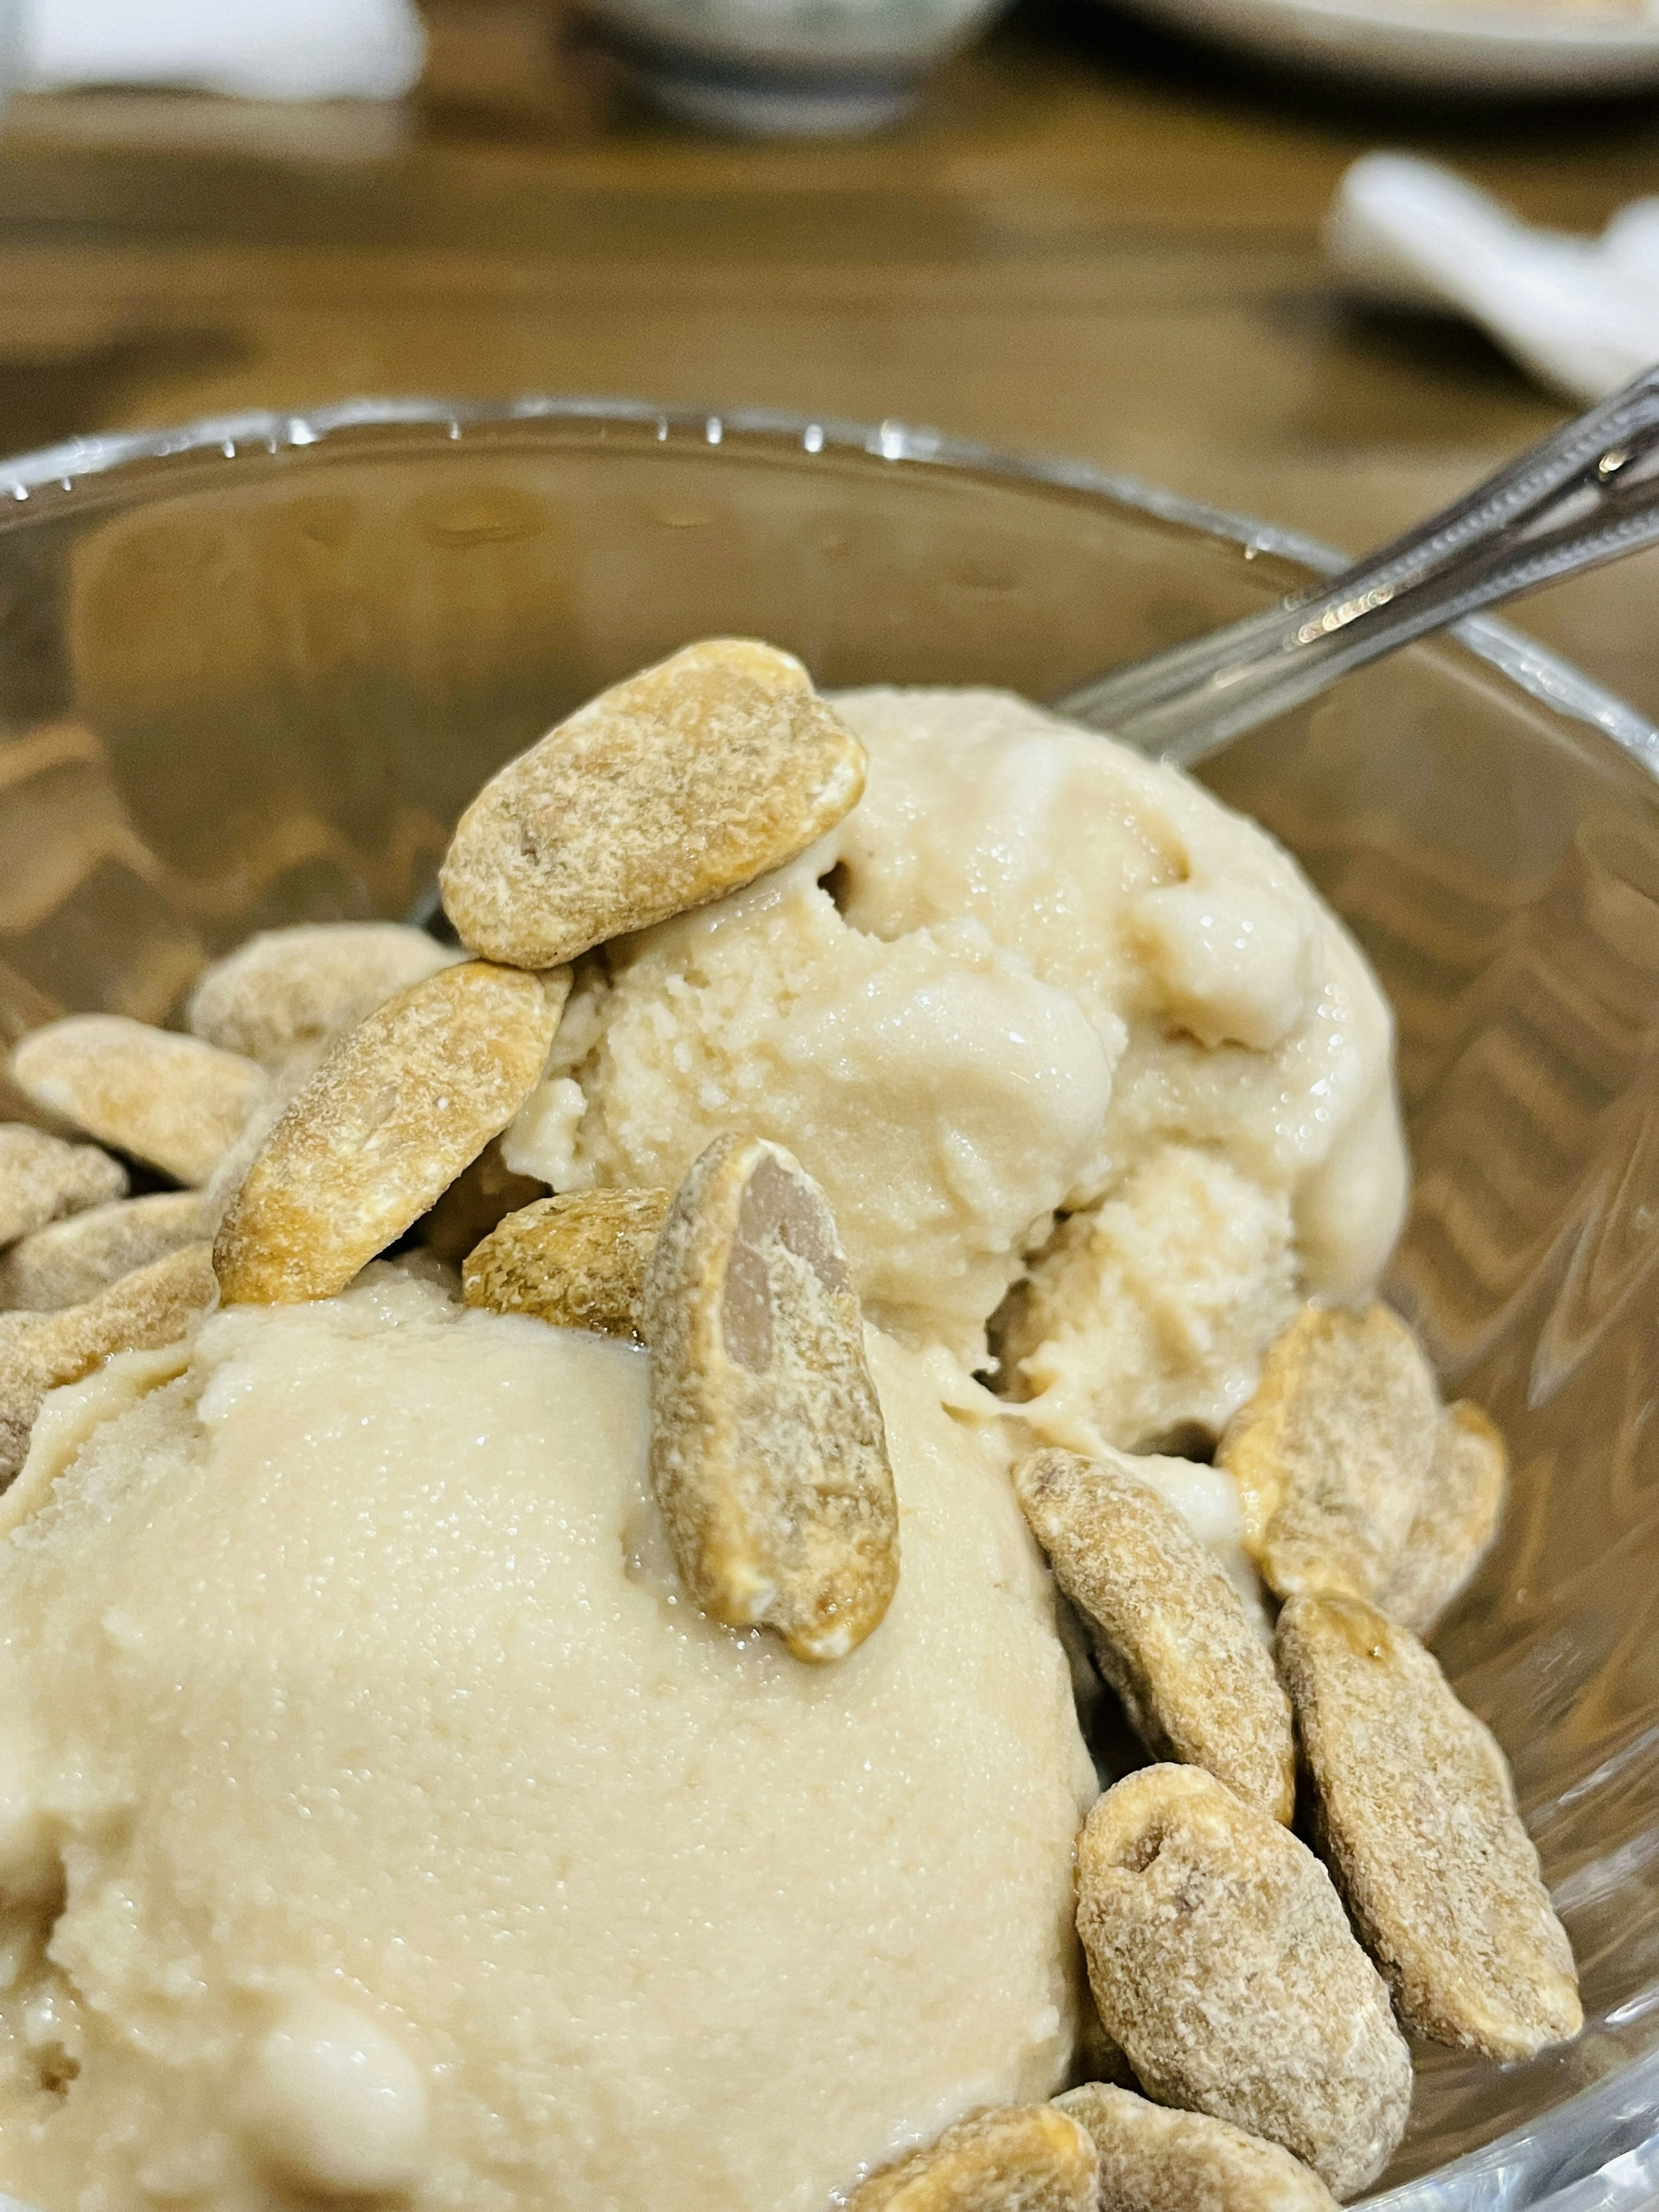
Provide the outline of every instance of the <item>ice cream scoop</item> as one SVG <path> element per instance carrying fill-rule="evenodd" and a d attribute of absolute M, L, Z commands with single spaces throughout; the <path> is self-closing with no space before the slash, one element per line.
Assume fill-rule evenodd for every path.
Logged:
<path fill-rule="evenodd" d="M 994 1421 L 947 1413 L 922 1356 L 870 1339 L 903 1524 L 904 1574 L 879 1632 L 830 1670 L 802 1665 L 765 1631 L 738 1634 L 703 1618 L 677 1583 L 647 1484 L 647 1355 L 616 1340 L 463 1307 L 453 1294 L 381 1264 L 346 1296 L 301 1307 L 222 1310 L 187 1351 L 130 1356 L 52 1403 L 27 1470 L 0 1505 L 0 2120 L 8 2185 L 47 2211 L 182 2200 L 243 2212 L 388 2196 L 422 2212 L 544 2207 L 550 2171 L 561 2212 L 648 2203 L 665 2212 L 820 2211 L 833 2191 L 980 2105 L 1044 2097 L 1062 2084 L 1075 2026 L 1071 1841 L 1096 1785 L 1078 1731 L 1048 1583 L 1007 1484 Z"/>
<path fill-rule="evenodd" d="M 828 837 L 733 896 L 619 940 L 582 962 L 544 1079 L 503 1142 L 510 1164 L 560 1190 L 678 1186 L 696 1155 L 728 1127 L 784 1145 L 825 1190 L 866 1313 L 890 1332 L 982 1367 L 989 1322 L 1024 1410 L 1053 1443 L 1146 1449 L 1186 1421 L 1218 1428 L 1253 1386 L 1255 1360 L 1308 1290 L 1344 1297 L 1371 1286 L 1396 1234 L 1407 1183 L 1386 1006 L 1358 951 L 1280 847 L 1190 781 L 1003 692 L 887 689 L 838 695 L 833 703 L 869 754 L 866 796 Z"/>

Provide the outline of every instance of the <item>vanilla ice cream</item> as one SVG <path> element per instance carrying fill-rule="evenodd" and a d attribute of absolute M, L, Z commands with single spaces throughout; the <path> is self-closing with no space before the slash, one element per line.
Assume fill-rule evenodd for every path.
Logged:
<path fill-rule="evenodd" d="M 544 1082 L 506 1140 L 509 1164 L 562 1190 L 610 1184 L 677 1185 L 693 1157 L 720 1130 L 738 1127 L 787 1145 L 825 1189 L 868 1313 L 892 1333 L 983 1365 L 988 1325 L 1012 1285 L 1020 1285 L 993 1333 L 1008 1388 L 1042 1435 L 1073 1447 L 1152 1448 L 1194 1422 L 1212 1431 L 1252 1389 L 1261 1352 L 1307 1293 L 1368 1291 L 1398 1231 L 1407 1182 L 1385 1003 L 1358 951 L 1282 849 L 1187 778 L 1004 693 L 871 690 L 836 702 L 871 756 L 865 798 L 828 838 L 732 898 L 610 945 L 584 963 Z"/>
<path fill-rule="evenodd" d="M 942 1406 L 940 1357 L 870 1337 L 902 1513 L 902 1581 L 879 1632 L 833 1669 L 802 1667 L 771 1636 L 714 1626 L 679 1594 L 647 1486 L 647 1357 L 611 1340 L 459 1307 L 440 1285 L 382 1265 L 333 1301 L 218 1313 L 187 1352 L 131 1354 L 46 1403 L 26 1469 L 0 1505 L 0 2184 L 51 2212 L 125 2212 L 161 2203 L 255 2212 L 391 2189 L 420 2211 L 818 2211 L 865 2168 L 981 2104 L 1044 2096 L 1060 2085 L 1073 2037 L 1071 1843 L 1092 1792 L 1043 1574 L 1008 1487 L 998 1424 L 970 1391 Z"/>
<path fill-rule="evenodd" d="M 866 796 L 828 836 L 731 896 L 582 956 L 547 1069 L 501 1143 L 507 1166 L 561 1190 L 677 1186 L 712 1139 L 732 1132 L 786 1146 L 826 1195 L 863 1307 L 899 1506 L 897 1595 L 868 1641 L 830 1668 L 804 1666 L 772 1634 L 716 1626 L 685 1595 L 647 1478 L 649 1360 L 635 1346 L 462 1305 L 432 1259 L 374 1265 L 342 1296 L 289 1306 L 231 1304 L 171 1352 L 129 1353 L 44 1402 L 22 1475 L 0 1501 L 0 2185 L 46 2212 L 289 2212 L 366 2197 L 430 2212 L 821 2212 L 865 2172 L 979 2106 L 1047 2096 L 1064 2081 L 1077 2027 L 1072 1844 L 1097 1785 L 1079 1733 L 1050 1588 L 1006 1477 L 1030 1439 L 1131 1450 L 1258 1603 L 1232 1479 L 1185 1455 L 1254 1390 L 1262 1352 L 1307 1295 L 1365 1292 L 1396 1234 L 1406 1185 L 1386 1006 L 1358 952 L 1283 851 L 1184 777 L 1001 693 L 873 690 L 836 702 L 870 755 Z M 381 1137 L 407 1070 L 394 1066 L 348 1126 Z M 537 1076 L 539 1040 L 501 1116 Z"/>

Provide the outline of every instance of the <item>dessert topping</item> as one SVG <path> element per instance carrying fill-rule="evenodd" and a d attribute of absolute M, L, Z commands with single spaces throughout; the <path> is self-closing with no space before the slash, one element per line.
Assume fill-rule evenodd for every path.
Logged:
<path fill-rule="evenodd" d="M 1122 2045 L 1141 2084 L 1158 2102 L 1199 2110 L 1278 2143 L 1311 2167 L 1339 2199 L 1358 2193 L 1380 2174 L 1403 2133 L 1413 2085 L 1409 2051 L 1395 2022 L 1386 1986 L 1355 1938 L 1327 1870 L 1292 1833 L 1199 1767 L 1164 1764 L 1133 1772 L 1098 1799 L 1079 1838 L 1078 1923 L 1097 2003 L 1108 2032 Z"/>
<path fill-rule="evenodd" d="M 0 1310 L 55 1310 L 86 1300 L 128 1273 L 185 1245 L 211 1238 L 213 1210 L 204 1193 L 162 1192 L 98 1206 L 54 1222 L 21 1240 L 0 1258 Z"/>
<path fill-rule="evenodd" d="M 1389 1616 L 1419 1636 L 1427 1636 L 1473 1576 L 1496 1534 L 1506 1488 L 1507 1454 L 1501 1433 L 1476 1405 L 1462 1400 L 1442 1414 L 1421 1505 L 1409 1533 L 1402 1555 L 1378 1601 Z"/>
<path fill-rule="evenodd" d="M 11 1480 L 23 1462 L 36 1413 L 47 1390 L 80 1379 L 116 1352 L 167 1346 L 184 1335 L 191 1320 L 212 1304 L 216 1290 L 209 1247 L 204 1243 L 186 1247 L 126 1275 L 88 1301 L 51 1314 L 21 1312 L 0 1315 L 0 1488 Z"/>
<path fill-rule="evenodd" d="M 0 1123 L 0 1247 L 9 1245 L 68 1214 L 120 1198 L 127 1188 L 127 1176 L 120 1164 L 94 1146 L 72 1144 L 22 1123 Z"/>
<path fill-rule="evenodd" d="M 638 1338 L 639 1301 L 650 1258 L 671 1200 L 665 1190 L 611 1188 L 548 1197 L 508 1215 L 472 1252 L 463 1267 L 464 1294 L 468 1305 L 533 1316 L 556 1326 Z"/>
<path fill-rule="evenodd" d="M 331 1297 L 409 1228 L 511 1119 L 541 1074 L 570 982 L 568 969 L 544 976 L 477 961 L 446 967 L 396 994 L 339 1043 L 276 1121 L 228 1208 L 215 1245 L 215 1264 L 227 1303 L 288 1304 Z"/>
<path fill-rule="evenodd" d="M 1156 1757 L 1201 1765 L 1279 1821 L 1289 1821 L 1294 1801 L 1294 1756 L 1289 1704 L 1261 1642 L 1224 1572 L 1177 1510 L 1133 1472 L 1133 1462 L 1118 1453 L 1091 1461 L 1059 1449 L 1046 1449 L 1018 1463 L 1012 1474 L 1020 1503 L 1063 1590 L 1085 1619 L 1100 1670 L 1122 1700 L 1132 1724 Z"/>
<path fill-rule="evenodd" d="M 460 957 L 420 929 L 380 921 L 301 925 L 258 933 L 204 971 L 192 993 L 185 1016 L 193 1035 L 274 1069 L 283 1068 L 297 1052 L 319 1055 L 392 995 Z"/>
<path fill-rule="evenodd" d="M 792 858 L 841 821 L 862 795 L 865 750 L 814 690 L 793 656 L 749 641 L 714 640 L 694 645 L 603 693 L 499 771 L 462 815 L 441 872 L 445 907 L 465 945 L 486 957 L 538 969 L 568 961 L 592 945 L 715 900 Z"/>
<path fill-rule="evenodd" d="M 1256 1394 L 1231 1419 L 1218 1456 L 1238 1484 L 1249 1547 L 1267 1585 L 1282 1598 L 1307 1589 L 1375 1597 L 1395 1571 L 1421 1504 L 1438 1428 L 1439 1406 L 1433 1377 L 1413 1336 L 1396 1316 L 1378 1303 L 1361 1312 L 1305 1306 L 1267 1352 Z"/>
<path fill-rule="evenodd" d="M 1091 2082 L 1065 2094 L 1054 2101 L 1089 2131 L 1100 2160 L 1099 2212 L 1331 2212 L 1334 2199 L 1316 2174 L 1279 2146 L 1205 2114 L 1162 2107 L 1124 2088 Z"/>
<path fill-rule="evenodd" d="M 1506 1760 L 1489 1730 L 1460 1703 L 1434 1659 L 1409 1632 L 1357 1600 L 1305 1597 L 1289 1601 L 1276 1632 L 1281 1672 L 1290 1689 L 1315 1796 L 1316 1832 L 1357 1928 L 1389 1981 L 1405 2025 L 1418 2033 L 1505 2061 L 1522 2059 L 1577 2033 L 1583 2022 L 1571 1948 L 1540 1880 L 1537 1854 L 1519 1819 Z"/>
<path fill-rule="evenodd" d="M 193 1037 L 175 1035 L 118 1014 L 90 1014 L 66 1017 L 25 1035 L 13 1051 L 12 1073 L 18 1085 L 34 1103 L 60 1114 L 96 1139 L 145 1162 L 186 1186 L 204 1185 L 261 1101 L 265 1077 L 254 1062 Z"/>
<path fill-rule="evenodd" d="M 730 1626 L 775 1627 L 798 1658 L 821 1662 L 845 1656 L 867 1638 L 884 1617 L 898 1579 L 897 1509 L 879 1404 L 866 1359 L 860 1310 L 830 1212 L 817 1187 L 781 1146 L 729 1135 L 714 1140 L 696 1161 L 669 1208 L 647 1275 L 640 1316 L 652 1356 L 651 1480 L 683 1581 L 704 1611 Z"/>
<path fill-rule="evenodd" d="M 871 2176 L 850 2196 L 846 2212 L 1097 2212 L 1097 2159 L 1087 2128 L 1054 2105 L 1000 2107 L 978 2114 L 945 2130 L 933 2144 Z"/>

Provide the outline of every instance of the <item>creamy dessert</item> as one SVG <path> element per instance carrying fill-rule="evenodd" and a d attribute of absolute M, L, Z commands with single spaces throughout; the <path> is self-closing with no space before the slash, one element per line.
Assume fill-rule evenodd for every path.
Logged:
<path fill-rule="evenodd" d="M 1261 1351 L 1306 1294 L 1360 1295 L 1372 1285 L 1400 1226 L 1407 1182 L 1385 1001 L 1348 937 L 1280 848 L 1185 777 L 1002 693 L 866 690 L 835 702 L 869 755 L 864 798 L 827 836 L 736 896 L 608 945 L 580 974 L 543 1083 L 507 1135 L 507 1164 L 560 1189 L 676 1183 L 702 1146 L 729 1126 L 769 1135 L 806 1162 L 834 1209 L 866 1311 L 882 1327 L 983 1365 L 986 1326 L 1016 1282 L 1001 1346 L 1030 1419 L 1056 1443 L 1139 1447 L 1194 1420 L 1218 1427 L 1251 1388 Z"/>
<path fill-rule="evenodd" d="M 708 641 L 601 696 L 493 779 L 459 823 L 442 878 L 459 951 L 380 923 L 269 933 L 198 980 L 179 1036 L 98 1016 L 47 1024 L 12 1055 L 23 1096 L 185 1188 L 126 1199 L 118 1161 L 38 1130 L 0 1147 L 0 2186 L 47 2212 L 291 2212 L 332 2201 L 488 2211 L 1071 2212 L 1331 2200 L 1376 2179 L 1404 2127 L 1412 2074 L 1400 2025 L 1512 2058 L 1575 2032 L 1572 1970 L 1496 1749 L 1418 1642 L 1479 1564 L 1502 1504 L 1502 1441 L 1473 1407 L 1446 1408 L 1409 1334 L 1369 1297 L 1399 1224 L 1407 1177 L 1383 1001 L 1360 956 L 1284 853 L 1188 781 L 1000 693 L 873 691 L 820 700 L 799 663 L 764 645 Z M 1156 1765 L 1097 1778 L 1077 1719 L 1104 1709 L 1102 1681 Z M 1402 1851 L 1395 1810 L 1413 1772 L 1445 1852 Z M 1297 1749 L 1322 1826 L 1291 1832 Z"/>
<path fill-rule="evenodd" d="M 836 1669 L 802 1667 L 769 1634 L 717 1627 L 680 1590 L 647 1483 L 647 1356 L 623 1342 L 463 1307 L 441 1287 L 380 1267 L 343 1297 L 307 1305 L 228 1308 L 203 1322 L 192 1353 L 131 1354 L 52 1403 L 26 1474 L 0 1502 L 0 1710 L 6 1717 L 6 1931 L 15 1950 L 0 2097 L 0 2180 L 43 2208 L 200 2203 L 232 2209 L 389 2190 L 429 2207 L 785 2206 L 817 2212 L 849 2177 L 975 2106 L 1045 2095 L 1064 2075 L 1078 2016 L 1069 1850 L 1094 1792 L 1045 1587 L 990 1426 L 951 1419 L 919 1356 L 878 1340 L 872 1351 L 902 1515 L 902 1579 L 879 1632 Z"/>

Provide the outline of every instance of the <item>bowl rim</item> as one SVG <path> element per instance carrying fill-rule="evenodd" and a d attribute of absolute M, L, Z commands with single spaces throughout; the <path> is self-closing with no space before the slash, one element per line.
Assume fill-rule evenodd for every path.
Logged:
<path fill-rule="evenodd" d="M 957 470 L 1035 488 L 1081 492 L 1240 546 L 1248 559 L 1267 553 L 1298 563 L 1317 574 L 1339 574 L 1353 558 L 1310 536 L 1173 492 L 1091 463 L 1040 454 L 1018 455 L 890 417 L 874 424 L 757 407 L 701 407 L 603 395 L 527 392 L 497 399 L 459 399 L 424 395 L 355 398 L 303 410 L 251 410 L 198 418 L 176 427 L 93 434 L 0 459 L 0 532 L 18 526 L 39 494 L 54 508 L 127 468 L 175 458 L 219 455 L 228 463 L 393 428 L 440 427 L 453 443 L 469 434 L 544 422 L 650 428 L 659 443 L 690 441 L 719 447 L 728 436 L 793 442 L 809 456 L 858 453 L 890 464 Z M 1446 633 L 1551 712 L 1595 728 L 1659 778 L 1659 726 L 1567 659 L 1502 620 L 1475 614 Z"/>
<path fill-rule="evenodd" d="M 1021 456 L 889 417 L 875 424 L 757 407 L 708 408 L 600 395 L 528 392 L 501 399 L 450 399 L 424 395 L 355 398 L 302 410 L 249 410 L 201 417 L 173 428 L 93 434 L 0 459 L 0 534 L 28 525 L 45 507 L 53 516 L 97 501 L 105 480 L 124 470 L 179 458 L 262 459 L 386 428 L 441 428 L 447 442 L 463 443 L 467 434 L 544 422 L 650 429 L 655 443 L 721 447 L 728 437 L 794 445 L 809 456 L 860 455 L 886 463 L 948 469 L 1018 486 L 1081 493 L 1240 547 L 1246 558 L 1275 555 L 1321 575 L 1339 573 L 1352 559 L 1310 536 L 1182 495 L 1090 463 L 1048 456 Z M 1376 2212 L 1650 2212 L 1659 2201 L 1659 2045 L 1507 2133 L 1366 2203 Z M 1479 614 L 1459 622 L 1445 634 L 1553 714 L 1597 731 L 1659 781 L 1659 726 L 1563 658 L 1506 623 Z M 29 2211 L 0 2191 L 0 2212 Z"/>

